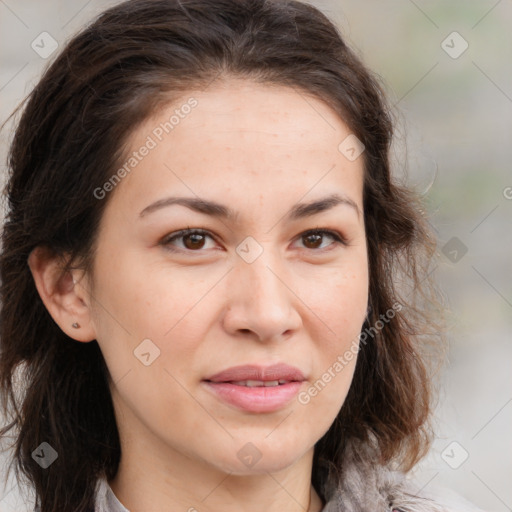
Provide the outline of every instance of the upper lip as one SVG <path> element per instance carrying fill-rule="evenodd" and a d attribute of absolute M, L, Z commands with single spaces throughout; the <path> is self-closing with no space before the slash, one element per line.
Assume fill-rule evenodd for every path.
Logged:
<path fill-rule="evenodd" d="M 237 366 L 229 368 L 209 377 L 205 380 L 218 383 L 223 382 L 236 382 L 249 380 L 264 381 L 274 381 L 278 380 L 293 381 L 301 381 L 305 380 L 305 376 L 298 368 L 281 363 L 268 366 L 248 365 Z"/>

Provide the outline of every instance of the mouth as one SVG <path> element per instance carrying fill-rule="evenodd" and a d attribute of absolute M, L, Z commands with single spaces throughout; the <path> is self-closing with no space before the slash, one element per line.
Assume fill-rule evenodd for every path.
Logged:
<path fill-rule="evenodd" d="M 229 382 L 234 385 L 249 387 L 273 387 L 286 384 L 292 381 L 283 380 L 283 379 L 281 380 L 266 381 L 252 380 Z"/>
<path fill-rule="evenodd" d="M 306 379 L 302 372 L 298 369 L 284 364 L 277 364 L 271 366 L 263 367 L 252 365 L 239 366 L 230 368 L 207 378 L 202 381 L 206 388 L 214 394 L 217 399 L 245 412 L 260 413 L 269 413 L 285 408 L 295 396 Z"/>
<path fill-rule="evenodd" d="M 220 382 L 243 383 L 239 385 L 248 385 L 252 387 L 253 383 L 257 386 L 265 385 L 267 383 L 274 385 L 284 384 L 288 382 L 300 382 L 306 379 L 304 375 L 298 368 L 282 363 L 267 366 L 249 365 L 244 365 L 232 367 L 208 377 L 204 380 L 216 383 Z"/>

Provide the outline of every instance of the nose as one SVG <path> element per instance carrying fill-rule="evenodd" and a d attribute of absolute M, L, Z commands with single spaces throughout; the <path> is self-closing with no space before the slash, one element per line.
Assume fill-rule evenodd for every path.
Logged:
<path fill-rule="evenodd" d="M 273 259 L 265 257 L 265 251 L 255 262 L 249 263 L 242 260 L 238 261 L 230 275 L 230 281 L 228 285 L 228 297 L 223 322 L 225 330 L 235 336 L 241 333 L 262 342 L 278 341 L 289 336 L 298 330 L 302 323 L 302 319 L 297 308 L 301 301 L 294 292 L 290 274 Z"/>

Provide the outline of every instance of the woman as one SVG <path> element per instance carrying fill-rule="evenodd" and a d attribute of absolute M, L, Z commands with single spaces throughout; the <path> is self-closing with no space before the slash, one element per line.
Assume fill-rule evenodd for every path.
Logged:
<path fill-rule="evenodd" d="M 392 181 L 388 158 L 393 126 L 378 82 L 343 42 L 334 25 L 314 7 L 295 1 L 231 0 L 130 0 L 107 11 L 66 45 L 29 97 L 10 149 L 7 215 L 1 259 L 1 347 L 0 378 L 4 409 L 13 419 L 1 432 L 19 428 L 14 447 L 15 472 L 35 487 L 37 511 L 274 511 L 461 510 L 430 499 L 404 478 L 429 447 L 430 377 L 425 361 L 428 342 L 437 353 L 434 289 L 425 270 L 436 247 L 419 202 L 409 190 Z M 16 398 L 16 378 L 24 385 L 22 400 Z"/>

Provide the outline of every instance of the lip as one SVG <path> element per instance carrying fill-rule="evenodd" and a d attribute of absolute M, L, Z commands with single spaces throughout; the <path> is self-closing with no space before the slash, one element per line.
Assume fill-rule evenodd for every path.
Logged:
<path fill-rule="evenodd" d="M 296 396 L 306 376 L 297 368 L 281 363 L 268 366 L 246 365 L 233 367 L 222 371 L 203 380 L 205 387 L 217 397 L 223 401 L 244 411 L 258 413 L 273 412 L 283 408 Z M 284 380 L 288 382 L 270 387 L 248 387 L 235 383 L 249 380 L 253 380 L 266 382 Z"/>
<path fill-rule="evenodd" d="M 244 365 L 232 367 L 204 379 L 215 383 L 224 382 L 232 382 L 248 380 L 275 381 L 273 380 L 302 381 L 306 378 L 298 368 L 282 363 L 270 365 L 271 366 Z"/>

